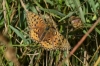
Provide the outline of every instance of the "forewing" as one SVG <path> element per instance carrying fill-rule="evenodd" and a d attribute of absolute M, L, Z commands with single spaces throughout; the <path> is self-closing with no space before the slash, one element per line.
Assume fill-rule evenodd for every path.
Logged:
<path fill-rule="evenodd" d="M 38 41 L 42 41 L 40 39 L 42 35 L 43 34 L 46 27 L 46 25 L 43 19 L 34 13 L 29 11 L 27 13 L 27 22 L 28 24 L 30 37 L 34 40 Z"/>

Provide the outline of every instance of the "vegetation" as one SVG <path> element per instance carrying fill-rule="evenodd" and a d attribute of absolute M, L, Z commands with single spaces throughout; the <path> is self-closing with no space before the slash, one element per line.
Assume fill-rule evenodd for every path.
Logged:
<path fill-rule="evenodd" d="M 20 0 L 0 0 L 0 5 L 1 3 L 0 10 L 0 66 L 21 66 L 19 65 L 26 66 L 57 66 L 60 64 L 62 64 L 62 66 L 100 66 L 100 21 L 97 25 L 87 37 L 80 47 L 78 47 L 74 54 L 71 55 L 69 59 L 64 60 L 75 46 L 77 46 L 77 44 L 80 40 L 86 33 L 94 24 L 96 21 L 100 19 L 100 0 L 23 0 L 23 1 L 25 5 L 28 10 L 33 12 L 42 16 L 46 14 L 48 14 L 54 21 L 57 25 L 57 27 L 59 31 L 62 35 L 67 36 L 64 38 L 68 39 L 69 42 L 71 46 L 71 50 L 66 52 L 66 51 L 55 50 L 47 51 L 42 48 L 40 44 L 38 44 L 32 40 L 31 39 L 29 36 L 29 29 L 27 23 L 26 17 L 26 13 L 20 2 Z M 64 62 L 63 64 L 62 61 Z"/>

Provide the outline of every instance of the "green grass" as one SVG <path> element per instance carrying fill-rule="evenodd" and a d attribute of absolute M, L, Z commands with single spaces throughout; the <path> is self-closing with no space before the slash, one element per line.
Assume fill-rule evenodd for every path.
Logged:
<path fill-rule="evenodd" d="M 63 59 L 68 55 L 66 52 L 67 51 L 61 51 L 57 50 L 53 51 L 47 51 L 40 47 L 40 44 L 38 44 L 31 40 L 28 33 L 29 29 L 28 28 L 26 19 L 26 15 L 25 11 L 20 3 L 20 0 L 4 0 L 5 4 L 1 0 L 0 3 L 4 5 L 0 6 L 0 32 L 2 32 L 7 29 L 3 34 L 8 37 L 10 41 L 10 45 L 12 45 L 15 49 L 16 47 L 16 55 L 20 63 L 24 66 L 29 66 L 27 65 L 34 66 L 55 66 Z M 22 1 L 26 4 L 26 8 L 31 11 L 41 15 L 48 14 L 52 16 L 57 25 L 59 30 L 62 35 L 67 35 L 67 37 L 72 48 L 75 46 L 85 33 L 86 32 L 91 28 L 95 21 L 99 18 L 100 14 L 100 1 L 98 0 L 97 1 L 93 0 L 72 0 L 24 0 Z M 100 22 L 95 28 L 89 35 L 78 49 L 70 58 L 69 60 L 70 62 L 66 64 L 65 62 L 63 65 L 64 66 L 84 66 L 84 64 L 88 64 L 89 66 L 93 66 L 97 60 L 99 56 L 100 52 L 99 53 L 100 47 Z M 4 54 L 5 50 L 5 46 L 4 44 L 3 46 L 1 41 L 0 52 L 0 66 L 12 66 L 14 65 L 13 62 L 6 59 L 5 60 Z M 69 18 L 74 15 L 79 17 L 84 25 L 82 29 L 77 29 L 73 28 L 73 27 L 69 21 Z M 97 65 L 100 66 L 100 63 Z M 39 10 L 36 9 L 38 8 Z M 87 61 L 86 59 L 87 57 Z"/>

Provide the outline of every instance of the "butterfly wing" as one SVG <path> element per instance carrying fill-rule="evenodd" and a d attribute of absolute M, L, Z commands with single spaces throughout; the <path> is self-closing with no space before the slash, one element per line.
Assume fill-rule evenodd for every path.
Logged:
<path fill-rule="evenodd" d="M 51 29 L 51 27 L 46 33 L 42 41 L 40 42 L 42 46 L 43 47 L 48 50 L 52 50 L 57 49 L 57 42 L 58 44 L 57 40 L 58 42 L 55 29 Z"/>
<path fill-rule="evenodd" d="M 53 50 L 57 49 L 64 50 L 70 49 L 70 45 L 68 41 L 65 39 L 64 38 L 59 32 L 57 32 L 59 31 L 54 28 L 50 28 L 45 35 L 42 41 L 41 42 L 42 46 L 46 49 L 49 50 Z"/>
<path fill-rule="evenodd" d="M 59 40 L 60 40 L 58 46 L 59 49 L 62 50 L 69 50 L 71 47 L 67 39 L 65 39 L 63 35 L 61 35 L 58 31 L 58 37 L 60 37 Z"/>
<path fill-rule="evenodd" d="M 29 11 L 27 13 L 27 20 L 29 28 L 30 29 L 29 32 L 31 38 L 36 41 L 41 41 L 41 39 L 40 39 L 46 27 L 46 24 L 45 24 L 43 19 L 34 13 Z"/>

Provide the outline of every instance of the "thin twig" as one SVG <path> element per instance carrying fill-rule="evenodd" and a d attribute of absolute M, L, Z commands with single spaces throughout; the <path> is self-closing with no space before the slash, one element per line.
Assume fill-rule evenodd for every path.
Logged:
<path fill-rule="evenodd" d="M 5 13 L 7 13 L 6 8 L 6 0 L 3 0 L 3 4 L 2 2 L 3 6 L 3 11 L 4 9 L 3 13 L 4 15 L 4 19 L 5 23 L 4 21 L 5 26 L 4 35 L 6 35 L 8 31 L 7 24 L 7 19 L 6 18 L 7 14 Z"/>
<path fill-rule="evenodd" d="M 22 0 L 20 0 L 22 6 L 25 10 L 27 12 L 29 10 L 27 10 L 25 5 Z"/>

